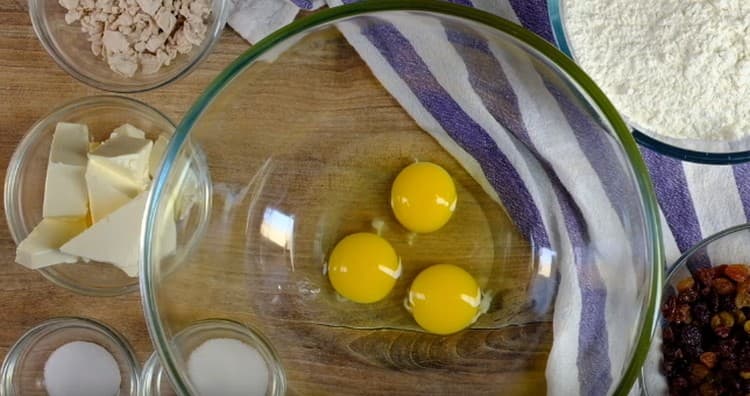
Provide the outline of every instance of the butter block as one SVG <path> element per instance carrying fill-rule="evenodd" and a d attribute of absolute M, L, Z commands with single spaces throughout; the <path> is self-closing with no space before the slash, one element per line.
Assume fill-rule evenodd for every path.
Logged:
<path fill-rule="evenodd" d="M 146 189 L 150 183 L 149 172 L 149 164 L 150 156 L 153 145 L 152 141 L 124 135 L 119 135 L 110 138 L 88 155 L 89 161 L 95 162 L 99 165 L 108 169 L 121 177 L 133 187 L 142 191 Z"/>
<path fill-rule="evenodd" d="M 74 263 L 78 261 L 77 256 L 64 253 L 59 250 L 62 245 L 84 231 L 87 227 L 87 223 L 85 219 L 62 219 L 48 218 L 42 220 L 27 237 L 17 246 L 16 253 L 16 262 L 30 269 L 38 269 L 52 265 L 64 263 Z"/>
<path fill-rule="evenodd" d="M 141 226 L 147 200 L 148 192 L 142 192 L 137 197 L 99 221 L 80 234 L 63 245 L 60 250 L 64 253 L 74 256 L 78 256 L 115 265 L 131 277 L 137 276 L 138 272 L 139 249 Z M 174 251 L 176 244 L 176 227 L 171 219 L 160 238 L 161 252 L 163 256 L 170 254 Z"/>
<path fill-rule="evenodd" d="M 62 163 L 70 165 L 85 166 L 87 163 L 87 156 L 89 145 L 89 131 L 87 125 L 61 122 L 56 125 L 51 146 L 49 162 L 58 163 Z"/>
<path fill-rule="evenodd" d="M 169 138 L 162 134 L 158 136 L 158 137 L 154 143 L 149 161 L 149 172 L 152 178 L 155 176 L 164 157 L 169 140 Z"/>
<path fill-rule="evenodd" d="M 87 188 L 90 212 L 93 223 L 96 223 L 124 205 L 137 196 L 141 191 L 137 188 L 133 187 L 129 182 L 97 162 L 91 161 L 86 168 L 85 177 Z"/>
<path fill-rule="evenodd" d="M 56 163 L 50 163 L 48 166 L 45 187 L 45 193 L 43 207 L 43 215 L 45 218 L 54 217 L 85 217 L 88 212 L 88 197 L 86 189 L 85 174 L 85 167 Z"/>
<path fill-rule="evenodd" d="M 43 217 L 73 217 L 78 218 L 85 217 L 88 211 L 88 201 L 84 176 L 87 163 L 87 154 L 89 146 L 89 132 L 87 126 L 79 124 L 65 123 L 58 123 L 52 140 L 45 184 L 45 191 L 43 205 Z"/>
<path fill-rule="evenodd" d="M 110 136 L 110 138 L 116 137 L 122 135 L 142 139 L 146 139 L 146 135 L 145 132 L 134 126 L 128 123 L 126 123 L 114 129 Z"/>

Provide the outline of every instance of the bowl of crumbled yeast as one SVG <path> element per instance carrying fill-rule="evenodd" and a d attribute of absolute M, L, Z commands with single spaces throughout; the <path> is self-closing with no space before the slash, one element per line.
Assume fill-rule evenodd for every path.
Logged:
<path fill-rule="evenodd" d="M 141 92 L 162 86 L 188 74 L 210 53 L 211 49 L 220 36 L 228 15 L 229 0 L 63 0 L 57 1 L 29 0 L 29 12 L 34 29 L 43 46 L 60 67 L 80 81 L 100 89 L 115 92 Z"/>
<path fill-rule="evenodd" d="M 750 3 L 743 1 L 723 1 L 717 2 L 666 0 L 548 0 L 549 15 L 558 46 L 569 55 L 595 80 L 633 129 L 635 137 L 643 146 L 679 159 L 703 163 L 724 164 L 750 161 L 750 72 L 750 46 L 745 38 L 750 25 Z"/>

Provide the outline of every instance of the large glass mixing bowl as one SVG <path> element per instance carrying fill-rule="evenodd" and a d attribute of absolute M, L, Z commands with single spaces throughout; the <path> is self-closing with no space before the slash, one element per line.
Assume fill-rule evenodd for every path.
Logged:
<path fill-rule="evenodd" d="M 432 394 L 545 394 L 549 378 L 545 372 L 553 342 L 553 314 L 579 311 L 587 328 L 591 306 L 569 306 L 558 297 L 559 251 L 572 248 L 556 237 L 566 225 L 550 219 L 552 246 L 542 247 L 522 235 L 501 205 L 429 134 L 420 128 L 379 82 L 340 31 L 406 20 L 411 28 L 442 23 L 462 32 L 466 46 L 487 41 L 507 57 L 530 62 L 568 111 L 577 113 L 574 139 L 589 140 L 587 156 L 617 192 L 612 204 L 627 237 L 575 247 L 576 252 L 588 257 L 588 252 L 623 266 L 604 275 L 614 286 L 606 297 L 620 308 L 607 319 L 616 322 L 609 346 L 620 351 L 611 358 L 611 393 L 626 394 L 638 375 L 653 334 L 662 268 L 657 210 L 645 168 L 627 128 L 605 97 L 574 63 L 538 37 L 497 16 L 442 2 L 377 1 L 353 4 L 319 12 L 278 31 L 245 53 L 217 78 L 185 116 L 169 146 L 151 195 L 143 232 L 142 295 L 149 330 L 163 366 L 177 394 L 199 394 L 188 363 L 196 344 L 181 342 L 179 335 L 197 323 L 229 321 L 241 327 L 229 337 L 263 350 L 274 394 Z M 475 276 L 488 296 L 486 311 L 470 329 L 447 336 L 430 335 L 419 328 L 403 305 L 406 289 L 419 270 L 439 261 L 460 264 Z M 363 231 L 380 232 L 394 247 L 403 262 L 403 275 L 387 298 L 375 304 L 356 304 L 337 297 L 324 272 L 327 257 L 335 243 L 347 234 Z M 415 236 L 404 230 L 393 217 L 388 202 L 390 186 L 397 172 L 415 159 L 442 164 L 456 182 L 460 202 L 450 222 L 436 233 Z M 176 209 L 179 213 L 177 254 L 161 259 L 155 242 Z M 546 169 L 548 161 L 514 132 L 513 119 L 500 116 L 509 138 L 528 153 L 528 169 Z M 467 57 L 468 72 L 501 73 L 479 57 Z M 513 96 L 493 91 L 498 106 L 537 106 L 533 103 L 513 103 Z M 543 121 L 555 110 L 539 105 L 536 112 Z M 576 204 L 585 209 L 601 204 L 583 199 Z M 446 67 L 438 58 L 430 67 Z M 592 223 L 588 233 L 601 232 Z"/>

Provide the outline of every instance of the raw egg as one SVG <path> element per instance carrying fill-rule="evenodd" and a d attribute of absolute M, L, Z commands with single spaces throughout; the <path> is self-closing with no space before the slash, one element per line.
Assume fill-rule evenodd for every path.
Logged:
<path fill-rule="evenodd" d="M 431 333 L 444 335 L 457 332 L 471 325 L 479 317 L 481 298 L 481 291 L 475 279 L 466 271 L 458 266 L 447 264 L 438 264 L 427 268 L 417 275 L 409 289 L 406 306 L 411 312 L 416 322 L 425 330 Z"/>
<path fill-rule="evenodd" d="M 398 175 L 393 183 L 391 191 L 391 206 L 397 220 L 408 230 L 418 233 L 427 233 L 435 231 L 444 226 L 450 219 L 455 209 L 457 201 L 457 195 L 454 183 L 447 171 L 438 165 L 428 162 L 418 162 L 404 168 Z"/>
<path fill-rule="evenodd" d="M 402 271 L 401 262 L 395 251 L 388 241 L 373 233 L 355 233 L 344 238 L 336 245 L 330 255 L 328 263 L 328 277 L 334 289 L 345 298 L 358 303 L 373 303 L 385 298 L 393 288 Z"/>

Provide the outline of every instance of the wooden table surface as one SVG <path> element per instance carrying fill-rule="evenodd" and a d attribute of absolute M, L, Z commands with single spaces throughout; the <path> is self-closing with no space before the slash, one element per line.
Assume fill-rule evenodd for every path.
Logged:
<path fill-rule="evenodd" d="M 35 36 L 28 14 L 26 0 L 0 0 L 0 99 L 0 168 L 5 170 L 16 146 L 29 127 L 53 108 L 76 98 L 104 93 L 79 82 L 60 69 L 48 55 Z M 10 346 L 29 328 L 49 318 L 60 316 L 83 316 L 103 321 L 121 332 L 132 344 L 142 363 L 153 351 L 149 339 L 137 293 L 115 298 L 99 298 L 80 296 L 52 284 L 37 273 L 14 263 L 15 245 L 5 225 L 0 230 L 0 359 L 4 358 Z M 228 27 L 213 52 L 201 66 L 187 77 L 166 87 L 147 93 L 132 96 L 156 107 L 176 122 L 195 99 L 215 76 L 238 55 L 250 46 Z"/>

